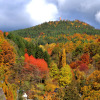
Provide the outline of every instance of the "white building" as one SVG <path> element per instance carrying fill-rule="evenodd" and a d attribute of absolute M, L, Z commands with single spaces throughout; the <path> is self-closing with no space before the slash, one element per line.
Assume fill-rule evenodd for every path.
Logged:
<path fill-rule="evenodd" d="M 23 100 L 27 100 L 27 94 L 25 92 L 22 97 L 23 97 Z"/>

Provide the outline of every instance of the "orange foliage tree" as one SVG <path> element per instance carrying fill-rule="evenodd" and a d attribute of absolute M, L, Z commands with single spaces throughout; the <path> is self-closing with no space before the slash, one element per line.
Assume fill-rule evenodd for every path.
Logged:
<path fill-rule="evenodd" d="M 10 69 L 12 65 L 13 66 L 15 62 L 15 55 L 13 47 L 4 39 L 3 33 L 4 32 L 0 31 L 0 76 L 3 76 L 1 77 L 3 78 L 0 77 L 0 80 L 3 82 L 2 85 L 3 90 L 6 96 L 6 99 L 9 100 L 14 100 L 14 96 L 13 91 L 14 93 L 13 89 L 13 85 L 12 87 L 11 85 L 8 81 L 9 76 L 11 73 Z"/>
<path fill-rule="evenodd" d="M 3 65 L 10 66 L 12 66 L 15 62 L 15 53 L 13 51 L 13 47 L 11 47 L 9 43 L 7 41 L 3 41 L 3 42 L 0 46 L 1 47 L 0 58 L 0 64 L 3 63 Z"/>
<path fill-rule="evenodd" d="M 5 72 L 4 77 L 5 75 L 4 81 L 7 82 L 8 77 L 10 73 L 10 67 L 14 65 L 15 61 L 15 53 L 13 51 L 13 47 L 11 47 L 9 43 L 8 43 L 3 37 L 2 42 L 0 45 L 1 52 L 0 53 L 0 68 L 2 64 L 3 65 L 4 71 Z"/>
<path fill-rule="evenodd" d="M 77 68 L 77 63 L 76 62 L 72 62 L 70 65 L 71 68 L 73 69 Z"/>

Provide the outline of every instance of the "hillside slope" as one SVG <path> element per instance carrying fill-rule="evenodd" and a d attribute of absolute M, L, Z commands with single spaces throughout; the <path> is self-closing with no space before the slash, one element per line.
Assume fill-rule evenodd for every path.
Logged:
<path fill-rule="evenodd" d="M 43 23 L 43 24 L 28 28 L 19 30 L 12 31 L 9 33 L 17 34 L 23 37 L 29 37 L 34 38 L 35 43 L 37 40 L 39 44 L 51 43 L 56 42 L 56 43 L 59 42 L 64 42 L 62 41 L 63 39 L 64 38 L 59 38 L 59 40 L 56 40 L 56 38 L 60 37 L 58 36 L 62 34 L 69 35 L 73 35 L 74 33 L 78 33 L 82 34 L 85 33 L 89 35 L 93 35 L 97 34 L 100 35 L 100 30 L 98 30 L 86 23 L 82 22 L 78 20 L 72 21 L 67 21 L 69 20 L 64 21 L 60 20 L 62 21 L 52 21 Z M 68 39 L 64 40 L 64 41 L 68 41 L 66 40 Z"/>

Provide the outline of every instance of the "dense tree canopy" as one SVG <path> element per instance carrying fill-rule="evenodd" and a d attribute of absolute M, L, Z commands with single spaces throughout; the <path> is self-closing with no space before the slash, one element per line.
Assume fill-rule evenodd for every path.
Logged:
<path fill-rule="evenodd" d="M 93 100 L 99 100 L 100 98 L 100 34 L 100 30 L 95 29 L 91 26 L 86 23 L 78 21 L 79 20 L 71 21 L 67 21 L 69 20 L 64 21 L 60 20 L 61 21 L 54 21 L 46 22 L 40 25 L 35 26 L 30 28 L 9 32 L 4 32 L 0 31 L 0 86 L 3 90 L 7 100 L 23 100 L 22 96 L 24 92 L 28 95 L 28 99 L 39 100 Z"/>

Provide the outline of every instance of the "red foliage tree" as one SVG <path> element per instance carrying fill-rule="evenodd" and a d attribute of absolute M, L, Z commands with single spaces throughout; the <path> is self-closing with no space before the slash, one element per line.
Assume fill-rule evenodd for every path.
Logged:
<path fill-rule="evenodd" d="M 99 42 L 100 42 L 100 38 L 96 41 Z"/>
<path fill-rule="evenodd" d="M 89 55 L 90 54 L 86 53 L 81 56 L 81 60 L 82 62 L 87 64 L 87 66 L 90 62 L 89 57 Z"/>
<path fill-rule="evenodd" d="M 83 61 L 75 61 L 77 62 L 72 62 L 70 65 L 71 68 L 74 69 L 78 68 L 80 71 L 87 71 L 88 69 L 88 67 L 86 63 L 83 63 Z"/>
<path fill-rule="evenodd" d="M 82 71 L 87 71 L 88 69 L 88 65 L 87 67 L 86 63 L 82 63 L 79 67 L 79 70 Z"/>
<path fill-rule="evenodd" d="M 76 61 L 77 66 L 80 66 L 82 63 L 82 61 Z"/>
<path fill-rule="evenodd" d="M 24 63 L 25 61 L 25 66 L 23 66 L 29 70 L 32 70 L 32 66 L 30 65 L 32 65 L 37 68 L 38 68 L 40 72 L 45 72 L 49 71 L 48 66 L 45 60 L 43 59 L 37 59 L 32 56 L 33 55 L 29 56 L 26 52 L 24 56 L 25 56 L 25 60 Z"/>

